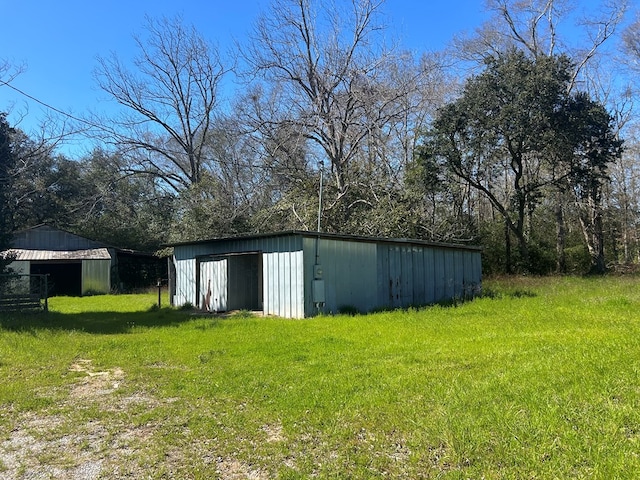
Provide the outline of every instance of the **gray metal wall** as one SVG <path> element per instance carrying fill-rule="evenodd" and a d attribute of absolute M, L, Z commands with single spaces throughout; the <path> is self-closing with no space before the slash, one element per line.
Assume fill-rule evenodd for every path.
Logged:
<path fill-rule="evenodd" d="M 339 239 L 304 237 L 305 275 L 305 316 L 311 316 L 318 313 L 313 303 L 311 287 L 314 274 L 313 267 L 316 263 L 316 242 L 318 242 L 318 262 L 322 267 L 325 292 L 325 299 L 324 312 L 330 312 L 335 313 L 344 308 L 354 308 L 361 311 L 368 311 L 377 306 L 377 285 L 376 244 L 372 242 L 352 241 Z"/>
<path fill-rule="evenodd" d="M 109 293 L 111 290 L 111 260 L 82 260 L 82 269 L 81 292 L 83 295 L 88 292 L 101 293 Z"/>
<path fill-rule="evenodd" d="M 467 298 L 479 293 L 481 282 L 481 259 L 479 250 L 471 250 L 429 246 L 398 244 L 378 244 L 378 298 L 385 304 L 379 306 L 400 307 L 429 304 L 455 298 Z"/>
<path fill-rule="evenodd" d="M 70 250 L 68 251 L 91 249 L 104 247 L 105 245 L 95 241 L 45 225 L 29 229 L 14 233 L 13 244 L 14 248 L 37 250 L 50 250 L 59 251 Z"/>
<path fill-rule="evenodd" d="M 322 267 L 325 291 L 325 313 L 335 313 L 344 308 L 354 308 L 364 313 L 379 308 L 398 308 L 428 304 L 455 298 L 466 298 L 478 293 L 481 285 L 481 261 L 480 250 L 415 244 L 408 242 L 370 241 L 319 238 L 319 263 Z M 304 241 L 305 263 L 305 315 L 310 316 L 317 313 L 312 297 L 313 266 L 316 262 L 314 249 L 318 238 L 306 237 Z"/>

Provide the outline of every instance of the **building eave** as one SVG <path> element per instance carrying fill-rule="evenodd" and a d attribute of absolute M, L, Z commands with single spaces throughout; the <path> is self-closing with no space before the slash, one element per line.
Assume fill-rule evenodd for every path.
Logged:
<path fill-rule="evenodd" d="M 289 236 L 299 236 L 305 238 L 315 238 L 361 242 L 376 243 L 388 243 L 412 245 L 429 246 L 436 248 L 461 249 L 466 250 L 481 251 L 482 247 L 472 245 L 449 243 L 435 242 L 417 239 L 403 238 L 391 238 L 344 234 L 318 232 L 295 230 L 284 231 L 265 233 L 240 235 L 214 238 L 192 241 L 171 243 L 163 245 L 165 247 L 176 247 L 194 245 L 213 244 L 237 240 L 248 240 Z"/>

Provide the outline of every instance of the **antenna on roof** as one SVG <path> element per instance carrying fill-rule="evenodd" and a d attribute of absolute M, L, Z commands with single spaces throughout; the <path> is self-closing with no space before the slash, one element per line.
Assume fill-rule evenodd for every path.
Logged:
<path fill-rule="evenodd" d="M 320 177 L 319 200 L 318 214 L 317 223 L 317 232 L 320 233 L 321 225 L 322 200 L 323 186 L 323 178 L 324 162 L 320 159 L 319 165 Z"/>

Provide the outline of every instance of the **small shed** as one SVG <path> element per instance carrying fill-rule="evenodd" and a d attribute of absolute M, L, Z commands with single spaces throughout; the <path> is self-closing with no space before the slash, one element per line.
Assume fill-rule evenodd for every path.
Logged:
<path fill-rule="evenodd" d="M 108 293 L 111 289 L 111 277 L 112 265 L 115 260 L 115 249 L 99 242 L 89 239 L 46 225 L 41 225 L 14 233 L 12 249 L 7 252 L 14 259 L 9 268 L 20 274 L 48 274 L 50 295 L 82 295 L 88 293 Z"/>
<path fill-rule="evenodd" d="M 10 266 L 18 274 L 45 274 L 49 276 L 50 296 L 67 295 L 74 296 L 92 293 L 126 292 L 142 290 L 156 285 L 159 279 L 167 279 L 167 261 L 151 253 L 116 247 L 80 236 L 48 225 L 41 225 L 13 233 L 13 247 L 0 255 L 11 255 L 14 260 Z"/>
<path fill-rule="evenodd" d="M 334 313 L 343 310 L 366 312 L 384 308 L 400 308 L 416 305 L 423 305 L 459 298 L 467 298 L 479 293 L 481 286 L 481 251 L 480 247 L 437 243 L 408 239 L 390 239 L 299 231 L 289 231 L 173 244 L 173 255 L 170 267 L 170 294 L 173 305 L 191 304 L 207 311 L 218 312 L 245 309 L 288 318 L 302 318 L 312 316 L 319 312 Z"/>

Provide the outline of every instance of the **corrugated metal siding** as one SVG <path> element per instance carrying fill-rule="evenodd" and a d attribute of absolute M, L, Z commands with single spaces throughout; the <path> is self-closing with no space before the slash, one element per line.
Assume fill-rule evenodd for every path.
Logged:
<path fill-rule="evenodd" d="M 429 246 L 409 246 L 402 244 L 395 245 L 385 243 L 378 245 L 378 291 L 379 299 L 385 302 L 384 306 L 389 306 L 394 308 L 428 304 L 455 298 L 464 298 L 478 293 L 481 280 L 480 251 L 448 248 L 437 248 Z"/>
<path fill-rule="evenodd" d="M 222 241 L 213 241 L 210 243 L 198 243 L 174 246 L 174 257 L 176 261 L 191 259 L 201 256 L 208 255 L 221 255 L 231 253 L 254 252 L 274 252 L 297 251 L 302 250 L 302 239 L 298 236 L 291 236 L 287 237 L 271 237 L 240 239 L 230 239 Z"/>
<path fill-rule="evenodd" d="M 434 275 L 435 289 L 434 302 L 440 301 L 446 298 L 446 280 L 445 259 L 444 250 L 440 249 L 433 249 L 434 261 Z"/>
<path fill-rule="evenodd" d="M 176 291 L 174 297 L 174 305 L 180 306 L 188 302 L 194 305 L 200 305 L 200 299 L 196 299 L 196 258 L 208 255 L 220 255 L 253 252 L 260 252 L 262 272 L 256 272 L 262 292 L 258 292 L 256 299 L 262 299 L 262 308 L 264 313 L 290 318 L 304 318 L 304 294 L 302 240 L 301 236 L 283 236 L 242 239 L 231 239 L 215 242 L 174 246 L 174 262 L 176 269 Z M 248 290 L 240 295 L 254 295 L 252 291 Z M 229 292 L 229 299 L 238 291 Z M 254 304 L 252 299 L 249 308 Z M 235 301 L 240 302 L 237 296 Z M 239 304 L 235 303 L 234 308 Z"/>
<path fill-rule="evenodd" d="M 12 261 L 8 266 L 14 273 L 22 275 L 30 275 L 30 261 Z M 29 277 L 25 276 L 11 283 L 20 291 L 25 292 L 29 292 L 30 288 L 30 282 Z"/>
<path fill-rule="evenodd" d="M 444 297 L 445 299 L 449 299 L 454 298 L 455 294 L 455 260 L 454 251 L 447 249 L 443 251 L 444 257 L 444 262 L 443 266 L 444 270 L 444 284 L 445 282 Z"/>
<path fill-rule="evenodd" d="M 475 296 L 481 293 L 482 271 L 480 252 L 474 252 L 464 251 L 464 283 L 463 287 L 464 293 L 464 297 L 470 297 Z"/>
<path fill-rule="evenodd" d="M 275 315 L 287 318 L 304 318 L 304 278 L 303 274 L 304 264 L 302 251 L 294 251 L 292 252 L 272 252 L 263 254 L 264 314 Z"/>
<path fill-rule="evenodd" d="M 325 286 L 325 312 L 336 312 L 345 307 L 353 308 L 365 312 L 374 308 L 379 304 L 377 295 L 378 289 L 376 271 L 376 243 L 339 240 L 319 238 L 319 263 L 322 267 Z M 316 313 L 312 296 L 313 267 L 316 261 L 315 256 L 317 238 L 308 237 L 304 238 L 305 265 L 305 316 L 310 316 Z"/>
<path fill-rule="evenodd" d="M 30 272 L 30 262 L 28 261 L 13 261 L 7 266 L 10 268 L 16 273 L 19 274 L 29 274 Z"/>
<path fill-rule="evenodd" d="M 11 249 L 8 251 L 9 255 L 15 255 L 16 260 L 21 261 L 54 261 L 77 260 L 104 260 L 112 258 L 107 248 L 96 248 L 98 249 L 75 250 L 39 250 Z"/>
<path fill-rule="evenodd" d="M 83 295 L 88 292 L 109 293 L 111 289 L 110 275 L 111 269 L 111 260 L 82 260 L 82 282 L 81 291 Z"/>
<path fill-rule="evenodd" d="M 200 305 L 196 296 L 196 261 L 195 257 L 191 258 L 184 258 L 179 260 L 174 254 L 175 274 L 175 280 L 176 290 L 174 295 L 173 304 L 177 306 L 181 306 L 189 303 L 194 306 Z M 176 248 L 176 253 L 179 251 Z"/>
<path fill-rule="evenodd" d="M 14 233 L 13 246 L 18 249 L 41 250 L 55 250 L 59 251 L 66 250 L 84 250 L 100 248 L 104 247 L 105 245 L 95 241 L 45 225 Z"/>
<path fill-rule="evenodd" d="M 218 259 L 214 260 L 201 261 L 199 266 L 200 274 L 200 283 L 198 305 L 201 309 L 214 312 L 227 311 L 228 281 L 227 271 L 228 263 L 227 259 Z"/>

